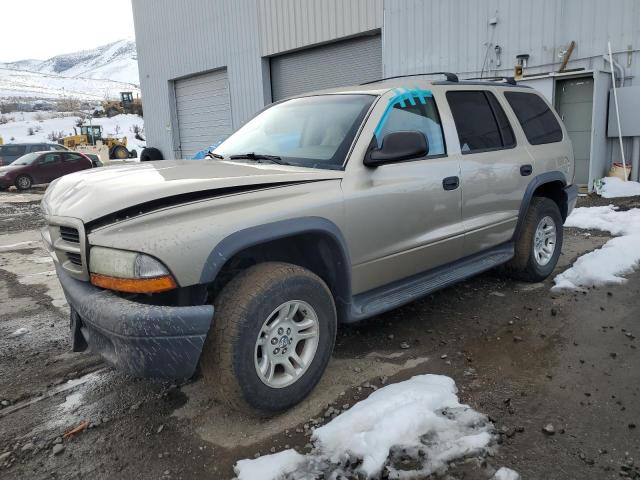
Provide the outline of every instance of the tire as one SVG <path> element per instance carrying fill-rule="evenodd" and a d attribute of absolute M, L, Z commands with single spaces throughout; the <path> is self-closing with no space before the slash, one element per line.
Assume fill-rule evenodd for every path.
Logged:
<path fill-rule="evenodd" d="M 561 252 L 563 240 L 563 222 L 558 205 L 550 199 L 545 197 L 533 197 L 520 229 L 519 235 L 516 241 L 514 258 L 506 266 L 507 272 L 514 278 L 530 282 L 539 282 L 544 280 L 553 272 Z M 555 240 L 551 251 L 550 245 L 552 241 L 548 233 L 546 239 L 543 232 L 550 232 L 551 225 L 555 230 Z M 536 238 L 538 232 L 542 241 L 537 243 Z"/>
<path fill-rule="evenodd" d="M 214 302 L 215 311 L 214 320 L 203 350 L 200 365 L 205 382 L 210 384 L 216 398 L 233 409 L 252 414 L 272 414 L 285 410 L 302 401 L 318 383 L 329 361 L 335 342 L 337 319 L 334 301 L 329 288 L 320 278 L 308 270 L 292 264 L 268 262 L 250 267 L 239 274 L 226 285 Z M 274 368 L 270 384 L 258 373 L 259 365 L 270 364 L 269 358 L 280 360 L 291 356 L 293 352 L 305 360 L 306 370 L 287 359 L 290 367 L 300 368 L 300 374 L 296 377 L 285 372 L 283 362 Z M 285 310 L 295 304 L 299 307 L 289 323 L 285 320 L 264 338 L 264 331 L 274 324 L 266 325 L 278 316 L 280 306 Z M 303 333 L 316 332 L 317 337 L 296 341 L 295 334 L 298 325 L 313 323 L 314 315 L 316 319 L 315 327 L 301 329 Z M 290 344 L 285 338 L 291 330 L 293 340 Z M 265 342 L 263 347 L 257 344 L 261 336 Z"/>
<path fill-rule="evenodd" d="M 110 153 L 110 157 L 111 159 L 115 159 L 124 160 L 129 158 L 129 152 L 125 146 L 121 145 L 117 145 L 112 148 L 112 149 Z"/>
<path fill-rule="evenodd" d="M 161 152 L 156 148 L 148 147 L 143 149 L 140 155 L 140 161 L 148 161 L 163 160 L 164 158 Z"/>
<path fill-rule="evenodd" d="M 27 190 L 31 188 L 33 183 L 33 181 L 31 177 L 27 175 L 21 175 L 17 177 L 15 181 L 15 185 L 18 190 Z"/>
<path fill-rule="evenodd" d="M 130 158 L 137 158 L 137 151 L 135 149 L 131 149 L 133 150 L 130 150 L 129 154 Z"/>

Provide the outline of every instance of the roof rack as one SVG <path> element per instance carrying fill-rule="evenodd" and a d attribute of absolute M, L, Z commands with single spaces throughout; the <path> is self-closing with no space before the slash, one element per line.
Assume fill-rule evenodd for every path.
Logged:
<path fill-rule="evenodd" d="M 517 85 L 517 83 L 514 77 L 506 76 L 499 76 L 495 77 L 475 77 L 466 79 L 462 79 L 464 80 L 485 81 L 501 81 L 511 85 Z"/>
<path fill-rule="evenodd" d="M 459 80 L 457 75 L 453 73 L 447 72 L 428 72 L 424 73 L 401 75 L 387 77 L 375 80 L 362 83 L 359 85 L 365 85 L 379 82 L 387 80 L 400 78 L 420 76 L 433 75 L 445 75 L 447 82 L 458 82 Z"/>

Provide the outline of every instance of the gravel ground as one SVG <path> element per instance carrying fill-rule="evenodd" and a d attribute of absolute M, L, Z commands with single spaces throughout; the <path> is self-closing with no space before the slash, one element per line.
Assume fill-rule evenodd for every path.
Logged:
<path fill-rule="evenodd" d="M 625 285 L 592 289 L 585 293 L 550 293 L 551 280 L 537 284 L 517 283 L 492 271 L 359 325 L 340 329 L 335 354 L 321 383 L 309 399 L 301 405 L 273 419 L 248 418 L 217 405 L 200 378 L 178 383 L 135 379 L 109 368 L 96 356 L 68 351 L 68 312 L 51 266 L 38 242 L 37 228 L 42 224 L 35 191 L 26 196 L 0 192 L 0 245 L 13 245 L 0 251 L 0 479 L 86 478 L 101 479 L 231 478 L 234 461 L 293 447 L 304 452 L 311 426 L 325 422 L 333 415 L 332 410 L 366 397 L 374 388 L 422 373 L 446 374 L 457 380 L 461 400 L 491 417 L 500 435 L 494 455 L 484 459 L 468 459 L 452 465 L 445 479 L 488 479 L 499 466 L 514 468 L 526 479 L 595 479 L 640 478 L 640 369 L 638 313 L 640 309 L 640 273 L 631 274 Z M 600 232 L 565 229 L 565 247 L 556 273 L 567 267 L 580 255 L 604 244 L 610 237 Z M 623 208 L 639 207 L 640 199 L 604 200 L 594 197 L 580 197 L 579 205 L 618 204 Z M 63 433 L 86 422 L 89 428 L 64 440 Z"/>

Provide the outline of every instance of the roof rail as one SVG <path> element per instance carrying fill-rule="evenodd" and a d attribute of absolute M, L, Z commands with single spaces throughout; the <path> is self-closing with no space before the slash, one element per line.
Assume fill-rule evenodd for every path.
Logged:
<path fill-rule="evenodd" d="M 387 77 L 375 80 L 362 83 L 359 85 L 365 85 L 379 82 L 392 79 L 410 77 L 432 75 L 444 75 L 447 81 L 452 82 L 459 82 L 458 77 L 456 74 L 448 72 L 426 72 L 428 73 L 423 73 L 402 75 Z"/>
<path fill-rule="evenodd" d="M 517 83 L 514 77 L 508 76 L 499 76 L 495 77 L 476 77 L 465 79 L 462 81 L 466 80 L 483 81 L 481 80 L 488 81 L 501 81 L 507 83 L 511 85 L 517 85 Z"/>

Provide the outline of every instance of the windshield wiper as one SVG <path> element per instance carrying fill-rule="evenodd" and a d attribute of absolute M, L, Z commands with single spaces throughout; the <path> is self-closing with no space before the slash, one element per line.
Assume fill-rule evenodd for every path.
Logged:
<path fill-rule="evenodd" d="M 226 158 L 222 155 L 209 151 L 205 156 L 205 158 L 209 157 L 218 159 L 222 159 Z"/>
<path fill-rule="evenodd" d="M 287 163 L 283 161 L 281 157 L 275 155 L 257 154 L 253 152 L 248 152 L 250 153 L 232 155 L 228 158 L 232 160 L 239 159 L 246 159 L 259 161 L 262 160 L 270 161 L 277 164 L 283 165 L 287 165 Z"/>

